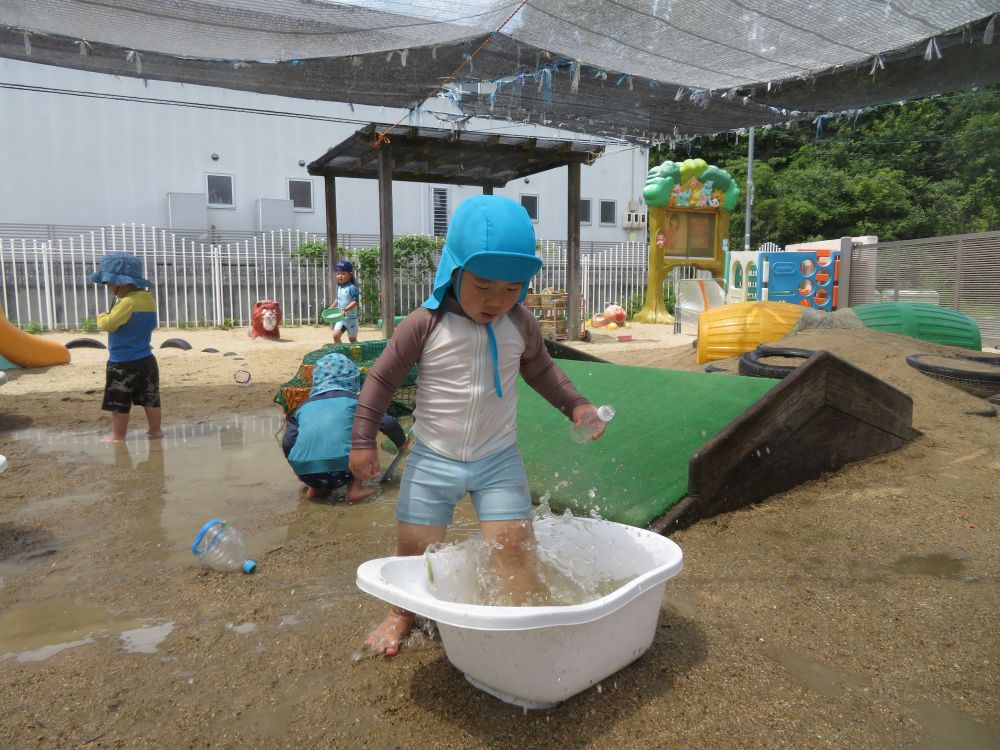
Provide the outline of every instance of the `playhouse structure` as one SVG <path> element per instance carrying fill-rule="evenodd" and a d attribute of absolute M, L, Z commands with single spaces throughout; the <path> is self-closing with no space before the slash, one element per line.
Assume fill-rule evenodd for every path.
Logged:
<path fill-rule="evenodd" d="M 643 195 L 648 208 L 649 246 L 649 270 L 645 303 L 641 311 L 635 314 L 635 320 L 650 323 L 673 323 L 673 318 L 663 304 L 663 283 L 672 269 L 679 266 L 689 266 L 710 271 L 714 277 L 722 277 L 725 273 L 729 217 L 742 192 L 727 172 L 700 159 L 691 159 L 683 162 L 666 162 L 650 169 L 645 184 Z"/>

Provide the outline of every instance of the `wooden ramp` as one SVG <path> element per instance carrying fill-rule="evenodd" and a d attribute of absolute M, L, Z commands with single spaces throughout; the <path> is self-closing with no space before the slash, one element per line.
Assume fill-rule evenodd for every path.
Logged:
<path fill-rule="evenodd" d="M 818 352 L 690 456 L 687 496 L 649 526 L 663 533 L 713 515 L 751 504 L 837 469 L 849 463 L 897 449 L 919 434 L 912 426 L 912 399 L 900 390 L 825 351 Z"/>

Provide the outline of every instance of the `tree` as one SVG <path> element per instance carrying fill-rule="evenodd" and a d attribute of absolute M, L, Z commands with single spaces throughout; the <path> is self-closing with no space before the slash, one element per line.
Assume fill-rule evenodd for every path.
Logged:
<path fill-rule="evenodd" d="M 907 239 L 1000 229 L 1000 208 L 995 198 L 1000 189 L 1000 85 L 893 105 L 850 116 L 832 116 L 792 126 L 756 129 L 754 168 L 755 199 L 751 231 L 752 245 L 769 240 L 781 244 L 827 238 L 874 234 L 885 240 Z M 745 137 L 725 134 L 654 151 L 651 164 L 697 157 L 728 170 L 742 187 L 746 185 L 747 153 Z M 734 247 L 742 247 L 746 205 L 742 201 L 731 214 L 730 232 Z"/>

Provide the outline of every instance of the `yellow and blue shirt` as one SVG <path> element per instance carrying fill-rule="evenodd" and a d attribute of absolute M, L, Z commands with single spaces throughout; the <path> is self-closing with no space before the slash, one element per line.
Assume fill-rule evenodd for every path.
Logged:
<path fill-rule="evenodd" d="M 110 312 L 97 315 L 97 324 L 100 329 L 109 332 L 109 362 L 128 362 L 146 358 L 152 354 L 151 335 L 157 324 L 156 302 L 146 290 L 136 290 L 117 300 Z"/>

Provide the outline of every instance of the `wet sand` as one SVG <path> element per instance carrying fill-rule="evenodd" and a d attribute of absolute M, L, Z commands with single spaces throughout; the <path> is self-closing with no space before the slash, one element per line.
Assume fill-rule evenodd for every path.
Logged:
<path fill-rule="evenodd" d="M 420 633 L 396 659 L 358 658 L 362 636 L 380 617 L 383 605 L 355 589 L 356 564 L 392 552 L 392 488 L 376 501 L 355 507 L 309 501 L 302 495 L 274 440 L 281 420 L 270 399 L 306 353 L 329 339 L 327 328 L 285 328 L 283 342 L 250 341 L 243 331 L 157 332 L 155 342 L 181 335 L 193 350 L 158 349 L 163 384 L 165 440 L 148 442 L 137 410 L 130 440 L 116 447 L 98 442 L 110 423 L 99 407 L 106 351 L 76 348 L 70 366 L 13 372 L 0 390 L 0 450 L 10 461 L 0 485 L 0 747 L 26 747 L 639 748 L 994 748 L 1000 745 L 1000 651 L 997 529 L 1000 525 L 1000 418 L 979 416 L 986 402 L 923 375 L 904 364 L 907 353 L 948 353 L 947 349 L 871 331 L 814 331 L 796 335 L 789 345 L 829 350 L 912 395 L 918 439 L 896 452 L 859 462 L 744 510 L 709 519 L 672 535 L 685 552 L 685 570 L 669 583 L 653 647 L 633 665 L 551 710 L 525 713 L 469 686 L 447 660 L 439 641 Z M 696 370 L 690 337 L 672 337 L 667 326 L 632 326 L 627 344 L 602 331 L 581 348 L 622 363 Z M 260 571 L 252 577 L 201 568 L 188 548 L 202 522 L 224 515 L 246 532 Z M 452 539 L 475 529 L 466 507 Z M 237 368 L 252 373 L 249 387 L 233 381 Z"/>

